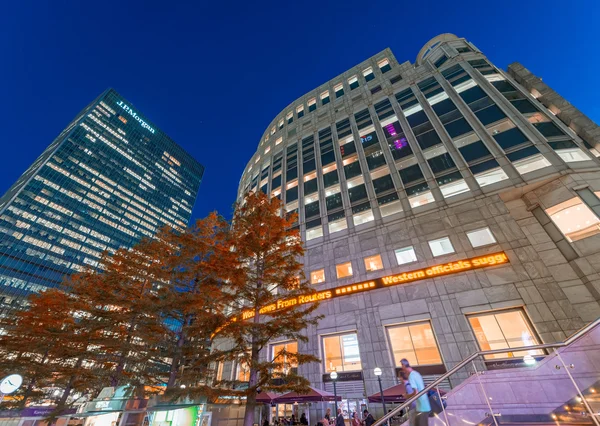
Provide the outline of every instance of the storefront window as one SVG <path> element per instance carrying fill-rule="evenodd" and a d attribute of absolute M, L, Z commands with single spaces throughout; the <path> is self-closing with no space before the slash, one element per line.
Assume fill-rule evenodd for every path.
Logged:
<path fill-rule="evenodd" d="M 325 370 L 328 373 L 334 371 L 340 372 L 349 371 L 357 371 L 362 370 L 357 334 L 355 333 L 348 333 L 342 335 L 328 336 L 323 338 L 323 347 Z"/>
<path fill-rule="evenodd" d="M 296 360 L 292 360 L 288 355 L 289 352 L 294 354 L 298 352 L 298 345 L 296 341 L 290 341 L 272 345 L 272 360 L 275 362 L 281 363 L 283 364 L 281 368 L 276 368 L 275 371 L 280 373 L 287 374 L 290 369 L 297 368 L 298 364 L 297 364 Z"/>
<path fill-rule="evenodd" d="M 409 324 L 388 327 L 387 330 L 390 344 L 393 354 L 395 366 L 400 367 L 402 358 L 406 358 L 412 365 L 435 365 L 442 364 L 441 356 L 438 347 L 430 322 L 426 322 Z"/>
<path fill-rule="evenodd" d="M 482 351 L 507 348 L 516 348 L 537 345 L 539 341 L 528 321 L 523 310 L 519 309 L 504 311 L 497 311 L 469 316 L 468 318 L 477 340 Z M 542 350 L 529 350 L 531 351 L 509 352 L 490 355 L 486 355 L 486 359 L 498 359 L 518 357 L 522 357 L 526 355 L 543 355 Z"/>
<path fill-rule="evenodd" d="M 570 242 L 578 241 L 596 234 L 600 232 L 600 221 L 590 208 L 589 208 L 578 196 L 554 206 L 545 211 L 555 224 Z"/>

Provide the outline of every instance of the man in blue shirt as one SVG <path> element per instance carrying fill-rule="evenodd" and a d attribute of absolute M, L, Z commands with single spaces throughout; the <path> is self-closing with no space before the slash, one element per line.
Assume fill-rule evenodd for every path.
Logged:
<path fill-rule="evenodd" d="M 428 424 L 429 413 L 431 410 L 429 399 L 427 394 L 424 394 L 416 400 L 416 401 L 411 407 L 411 411 L 415 412 L 411 416 L 411 426 L 427 426 Z M 406 359 L 401 359 L 402 370 L 408 378 L 408 379 L 412 392 L 406 396 L 410 397 L 422 391 L 425 387 L 423 379 L 421 375 L 411 367 L 409 361 Z"/>

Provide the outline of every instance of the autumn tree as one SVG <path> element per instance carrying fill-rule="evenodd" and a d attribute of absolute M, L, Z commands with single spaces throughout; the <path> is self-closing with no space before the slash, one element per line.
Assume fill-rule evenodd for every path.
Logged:
<path fill-rule="evenodd" d="M 282 308 L 277 300 L 301 300 L 315 293 L 305 279 L 300 259 L 303 255 L 303 245 L 298 229 L 293 227 L 297 215 L 286 216 L 282 214 L 281 202 L 277 198 L 269 199 L 263 192 L 247 196 L 235 210 L 229 236 L 236 255 L 238 267 L 228 283 L 228 289 L 237 295 L 232 318 L 236 319 L 227 326 L 227 335 L 231 340 L 233 347 L 229 353 L 231 359 L 237 357 L 240 363 L 247 366 L 249 373 L 247 390 L 243 391 L 246 397 L 245 426 L 253 426 L 257 392 L 264 390 L 283 391 L 287 390 L 308 391 L 309 381 L 292 370 L 284 374 L 283 358 L 297 365 L 318 361 L 314 356 L 292 352 L 280 354 L 273 361 L 261 360 L 259 354 L 275 339 L 283 337 L 290 340 L 306 341 L 305 330 L 308 326 L 316 324 L 319 318 L 313 314 L 318 302 L 303 304 L 293 302 Z"/>
<path fill-rule="evenodd" d="M 107 386 L 131 385 L 135 387 L 143 385 L 152 386 L 158 384 L 152 369 L 148 367 L 159 352 L 159 345 L 164 340 L 165 326 L 160 312 L 156 286 L 161 277 L 156 277 L 152 265 L 161 262 L 163 245 L 151 239 L 144 239 L 131 249 L 121 248 L 113 254 L 105 254 L 101 260 L 102 269 L 86 271 L 71 277 L 67 284 L 75 302 L 81 326 L 86 329 L 91 337 L 89 343 L 92 348 L 89 361 L 97 373 L 97 378 Z"/>
<path fill-rule="evenodd" d="M 43 390 L 47 388 L 57 388 L 61 389 L 56 400 L 57 404 L 56 412 L 62 412 L 74 391 L 86 393 L 93 384 L 93 372 L 82 368 L 82 364 L 86 357 L 90 336 L 87 330 L 81 327 L 74 314 L 72 296 L 60 289 L 50 289 L 42 293 L 32 295 L 29 300 L 29 305 L 26 309 L 15 312 L 10 318 L 5 318 L 0 326 L 3 330 L 0 340 L 0 350 L 3 355 L 2 370 L 6 373 L 20 373 L 24 378 L 24 386 L 16 393 L 19 400 L 17 408 L 24 408 L 30 400 L 45 397 Z"/>
<path fill-rule="evenodd" d="M 166 391 L 175 395 L 188 394 L 206 391 L 207 380 L 210 376 L 209 364 L 219 355 L 211 346 L 211 341 L 218 329 L 222 327 L 227 319 L 225 309 L 232 301 L 235 295 L 223 291 L 224 280 L 235 267 L 236 255 L 230 249 L 227 231 L 229 224 L 214 212 L 205 218 L 199 220 L 184 232 L 175 232 L 167 229 L 159 233 L 156 238 L 162 246 L 160 261 L 152 266 L 156 271 L 153 275 L 162 277 L 160 288 L 156 291 L 163 319 L 166 325 L 166 342 L 163 346 L 162 359 L 169 359 L 166 383 Z"/>

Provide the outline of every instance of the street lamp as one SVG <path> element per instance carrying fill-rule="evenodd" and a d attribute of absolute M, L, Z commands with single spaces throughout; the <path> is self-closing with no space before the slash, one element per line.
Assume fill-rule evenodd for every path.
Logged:
<path fill-rule="evenodd" d="M 384 416 L 387 414 L 386 409 L 383 392 L 381 380 L 382 371 L 381 368 L 377 367 L 374 369 L 374 373 L 378 380 L 383 409 Z M 387 424 L 389 425 L 389 420 Z"/>
<path fill-rule="evenodd" d="M 337 418 L 337 408 L 338 410 L 337 403 L 337 398 L 336 385 L 336 381 L 338 377 L 338 373 L 335 371 L 334 371 L 330 373 L 330 377 L 333 383 L 334 394 L 335 418 Z"/>

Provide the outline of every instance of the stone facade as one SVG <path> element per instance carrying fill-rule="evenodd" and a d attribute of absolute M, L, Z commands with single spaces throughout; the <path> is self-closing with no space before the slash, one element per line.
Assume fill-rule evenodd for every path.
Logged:
<path fill-rule="evenodd" d="M 447 33 L 430 41 L 420 53 L 415 64 L 396 62 L 388 48 L 285 108 L 266 130 L 258 150 L 246 169 L 240 183 L 239 197 L 252 190 L 261 189 L 281 198 L 286 206 L 295 206 L 275 184 L 275 178 L 281 174 L 285 189 L 287 147 L 297 144 L 299 153 L 307 148 L 306 135 L 315 137 L 314 149 L 322 234 L 309 239 L 310 222 L 302 183 L 313 177 L 302 178 L 302 159 L 297 159 L 299 227 L 306 242 L 304 261 L 306 274 L 323 269 L 325 280 L 314 285 L 320 291 L 455 261 L 504 251 L 510 263 L 371 290 L 322 302 L 315 314 L 325 316 L 318 325 L 307 330 L 308 343 L 299 343 L 299 351 L 324 357 L 323 337 L 346 332 L 357 332 L 363 381 L 337 383 L 338 394 L 355 402 L 379 391 L 373 368 L 381 367 L 383 388 L 397 384 L 397 371 L 386 330 L 388 326 L 429 320 L 445 367 L 449 369 L 480 348 L 467 315 L 513 308 L 522 309 L 540 343 L 561 341 L 600 315 L 600 233 L 572 242 L 546 213 L 549 208 L 577 197 L 600 218 L 600 177 L 599 128 L 519 64 L 511 64 L 508 74 L 489 65 L 474 45 Z M 347 228 L 332 232 L 322 161 L 321 131 L 328 126 L 334 128 L 348 116 L 373 218 L 365 222 L 357 221 L 349 183 L 343 171 L 346 163 L 341 139 L 332 131 Z M 498 131 L 463 97 L 446 72 L 458 63 L 473 82 L 536 149 L 545 160 L 544 166 L 532 171 L 523 170 L 509 149 L 497 142 Z M 443 117 L 438 117 L 431 97 L 421 82 L 430 77 L 440 86 L 472 129 L 472 134 L 484 143 L 506 178 L 488 185 L 482 184 L 472 164 L 460 149 L 466 142 L 451 137 Z M 355 112 L 367 107 L 393 182 L 399 207 L 393 214 L 384 213 L 384 204 L 375 189 L 373 174 Z M 292 122 L 281 120 L 327 88 L 332 92 L 335 84 L 378 64 L 383 56 L 389 60 L 391 72 L 379 71 L 373 80 L 361 81 L 360 97 L 345 87 L 347 96 Z M 440 139 L 438 148 L 424 147 L 410 123 L 408 111 L 396 95 L 409 87 Z M 396 159 L 378 106 L 387 98 L 414 154 L 413 164 Z M 444 184 L 429 161 L 439 147 L 451 156 L 468 189 L 458 195 L 444 195 Z M 415 204 L 399 170 L 418 163 L 433 199 L 425 204 Z M 317 388 L 332 390 L 331 383 L 325 381 L 326 365 L 313 363 L 298 370 Z M 537 119 L 519 109 L 516 98 L 526 101 L 556 130 L 554 136 L 542 131 Z M 496 242 L 474 248 L 466 233 L 488 227 Z M 574 162 L 556 148 L 557 139 L 566 139 L 584 155 Z M 434 257 L 429 241 L 449 237 L 454 252 Z M 399 265 L 394 250 L 413 246 L 417 261 Z M 383 269 L 367 271 L 364 258 L 380 255 Z M 348 262 L 352 263 L 352 276 L 338 279 L 335 266 Z M 515 87 L 517 95 L 504 93 L 495 82 L 502 80 Z M 324 414 L 322 403 L 309 407 L 312 421 Z M 453 376 L 450 385 L 455 386 L 467 377 L 467 373 Z M 275 163 L 282 157 L 281 173 Z"/>

